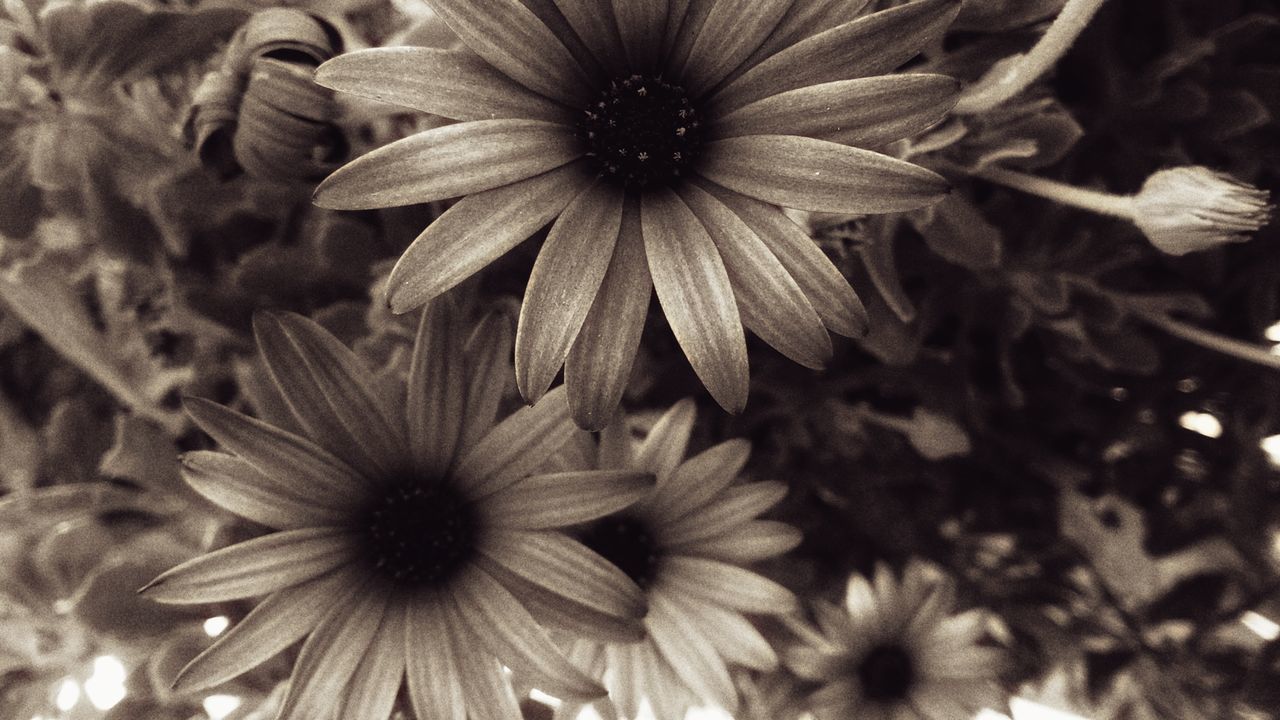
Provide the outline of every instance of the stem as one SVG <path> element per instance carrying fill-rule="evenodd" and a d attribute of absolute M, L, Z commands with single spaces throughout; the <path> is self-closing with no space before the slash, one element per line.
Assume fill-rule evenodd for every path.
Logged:
<path fill-rule="evenodd" d="M 1083 188 L 1049 179 L 1000 168 L 991 167 L 974 173 L 977 176 L 1002 185 L 1067 205 L 1091 211 L 1100 214 L 1132 221 L 1135 216 L 1132 196 L 1112 194 Z"/>
<path fill-rule="evenodd" d="M 963 94 L 953 111 L 959 114 L 976 114 L 990 110 L 1020 93 L 1055 64 L 1070 47 L 1101 6 L 1105 0 L 1068 0 L 1051 26 L 1032 49 L 1023 55 L 1005 59 L 1000 63 L 1007 63 L 1003 76 L 991 82 L 985 78 L 972 88 L 975 92 Z"/>
<path fill-rule="evenodd" d="M 1134 315 L 1174 336 L 1214 351 L 1271 368 L 1280 370 L 1280 356 L 1260 346 L 1231 338 L 1158 314 L 1150 314 L 1138 312 Z"/>

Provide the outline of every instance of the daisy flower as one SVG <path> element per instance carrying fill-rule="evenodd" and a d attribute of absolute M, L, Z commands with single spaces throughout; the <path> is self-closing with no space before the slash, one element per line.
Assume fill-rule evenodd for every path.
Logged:
<path fill-rule="evenodd" d="M 529 603 L 513 594 L 511 577 L 532 590 L 537 613 L 592 614 L 635 624 L 645 611 L 643 596 L 621 571 L 556 529 L 615 512 L 647 493 L 653 479 L 641 470 L 533 473 L 575 433 L 563 390 L 552 391 L 536 408 L 522 408 L 495 425 L 508 346 L 492 323 L 482 324 L 471 348 L 464 347 L 460 321 L 441 299 L 429 305 L 420 322 L 405 389 L 378 384 L 356 355 L 322 328 L 301 316 L 260 314 L 254 329 L 265 365 L 290 414 L 279 427 L 205 400 L 189 399 L 185 406 L 192 419 L 228 452 L 192 452 L 183 457 L 186 481 L 216 505 L 277 531 L 204 555 L 168 571 L 144 588 L 145 596 L 170 603 L 209 603 L 266 596 L 248 615 L 181 671 L 176 686 L 191 689 L 216 685 L 271 658 L 304 637 L 280 718 L 309 718 L 336 717 L 381 719 L 390 716 L 402 683 L 417 717 L 508 720 L 520 714 L 502 665 L 548 691 L 572 698 L 598 698 L 604 690 L 567 660 L 536 621 Z"/>
<path fill-rule="evenodd" d="M 931 171 L 873 150 L 940 121 L 955 101 L 958 84 L 949 77 L 925 74 L 886 75 L 942 34 L 961 4 L 956 0 L 926 0 L 860 17 L 865 0 L 427 0 L 467 47 L 457 51 L 409 47 L 366 49 L 327 61 L 316 74 L 320 85 L 459 121 L 385 145 L 335 171 L 316 191 L 315 202 L 333 209 L 368 209 L 463 197 L 413 241 L 390 274 L 387 301 L 402 313 L 455 286 L 550 222 L 527 286 L 516 339 L 516 377 L 521 393 L 531 402 L 542 396 L 563 365 L 575 421 L 592 430 L 609 422 L 627 380 L 653 291 L 697 376 L 723 408 L 736 413 L 746 404 L 749 371 L 743 326 L 800 364 L 820 368 L 832 353 L 828 330 L 855 337 L 866 329 L 863 306 L 838 270 L 780 207 L 851 214 L 897 212 L 928 205 L 945 195 L 947 183 Z"/>
<path fill-rule="evenodd" d="M 644 590 L 649 608 L 643 635 L 628 642 L 605 643 L 581 638 L 572 647 L 569 656 L 605 682 L 615 709 L 625 718 L 636 718 L 645 700 L 660 720 L 680 720 L 689 707 L 713 704 L 733 712 L 739 699 L 729 670 L 735 666 L 768 671 L 778 666 L 775 652 L 743 614 L 785 614 L 797 607 L 793 595 L 782 586 L 745 568 L 749 563 L 782 554 L 800 543 L 800 531 L 780 522 L 754 519 L 785 496 L 787 486 L 777 481 L 734 483 L 751 452 L 748 442 L 738 439 L 722 442 L 686 460 L 684 456 L 694 418 L 694 404 L 686 399 L 669 410 L 655 425 L 642 444 L 633 450 L 625 424 L 617 421 L 604 429 L 598 448 L 592 443 L 574 465 L 654 473 L 658 485 L 638 503 L 586 525 L 576 534 L 582 542 L 612 562 Z M 564 707 L 560 716 L 571 718 L 574 706 Z"/>
<path fill-rule="evenodd" d="M 786 663 L 798 676 L 824 685 L 810 696 L 810 709 L 818 720 L 844 720 L 857 717 L 872 720 L 963 720 L 985 707 L 998 707 L 1004 700 L 995 681 L 1003 660 L 999 649 L 979 645 L 987 614 L 978 608 L 953 616 L 954 592 L 948 583 L 931 580 L 926 566 L 914 560 L 908 564 L 900 583 L 886 565 L 878 566 L 873 582 L 855 573 L 848 582 L 844 610 L 820 601 L 814 608 L 822 633 L 799 628 L 809 641 L 787 653 Z"/>

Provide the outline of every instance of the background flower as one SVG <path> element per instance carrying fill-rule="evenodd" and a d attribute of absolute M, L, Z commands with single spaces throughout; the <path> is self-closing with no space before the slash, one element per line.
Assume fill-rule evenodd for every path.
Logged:
<path fill-rule="evenodd" d="M 318 325 L 298 315 L 261 315 L 256 322 L 258 346 L 288 415 L 271 425 L 202 399 L 186 402 L 191 417 L 231 453 L 200 451 L 184 456 L 184 476 L 196 491 L 224 508 L 275 531 L 191 560 L 161 575 L 143 589 L 144 595 L 167 603 L 211 603 L 266 595 L 254 610 L 181 671 L 175 685 L 185 689 L 208 687 L 236 676 L 304 638 L 280 717 L 311 717 L 341 696 L 342 716 L 388 717 L 404 681 L 414 711 L 421 717 L 445 716 L 465 706 L 474 718 L 509 718 L 518 713 L 502 665 L 567 698 L 594 698 L 599 687 L 564 659 L 513 592 L 510 576 L 568 604 L 583 604 L 616 622 L 637 620 L 646 610 L 642 596 L 621 572 L 554 529 L 618 510 L 644 494 L 652 481 L 643 471 L 530 474 L 567 440 L 572 428 L 562 390 L 494 425 L 502 366 L 483 355 L 503 345 L 484 342 L 469 353 L 448 300 L 441 299 L 423 313 L 404 394 L 376 382 L 354 354 Z M 469 378 L 466 369 L 477 361 L 484 373 Z"/>
<path fill-rule="evenodd" d="M 782 499 L 787 487 L 779 482 L 737 482 L 751 448 L 744 440 L 729 440 L 684 459 L 695 414 L 691 400 L 683 400 L 661 416 L 641 443 L 634 444 L 626 421 L 618 420 L 602 431 L 599 445 L 588 442 L 566 452 L 565 466 L 639 470 L 655 474 L 658 486 L 632 507 L 610 514 L 577 530 L 576 537 L 621 569 L 644 590 L 649 604 L 643 635 L 603 643 L 582 638 L 574 643 L 570 656 L 604 681 L 616 712 L 626 718 L 635 718 L 646 702 L 658 718 L 681 718 L 692 706 L 715 705 L 734 713 L 740 701 L 729 671 L 737 666 L 767 672 L 777 668 L 776 653 L 745 615 L 785 614 L 797 608 L 794 597 L 779 584 L 745 568 L 750 564 L 778 556 L 800 543 L 800 533 L 783 523 L 755 518 Z M 562 716 L 570 718 L 578 708 L 572 705 L 562 708 Z"/>
<path fill-rule="evenodd" d="M 1002 654 L 998 649 L 977 644 L 984 634 L 985 611 L 975 610 L 953 615 L 954 592 L 946 582 L 928 578 L 926 568 L 916 560 L 908 563 L 900 583 L 886 566 L 878 566 L 873 584 L 857 573 L 849 579 L 843 610 L 821 603 L 813 607 L 823 635 L 787 654 L 786 663 L 800 677 L 824 684 L 810 696 L 810 708 L 820 720 L 853 717 L 932 720 L 967 718 L 981 709 L 1002 705 L 995 681 L 1002 669 Z"/>

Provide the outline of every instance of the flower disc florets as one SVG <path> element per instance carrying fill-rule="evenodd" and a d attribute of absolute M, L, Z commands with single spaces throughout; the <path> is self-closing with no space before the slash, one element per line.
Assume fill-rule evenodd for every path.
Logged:
<path fill-rule="evenodd" d="M 885 701 L 901 700 L 907 698 L 915 680 L 915 671 L 911 655 L 903 648 L 891 643 L 874 647 L 857 665 L 856 671 L 864 692 L 870 700 Z"/>
<path fill-rule="evenodd" d="M 450 580 L 472 555 L 476 544 L 476 522 L 469 505 L 445 483 L 410 480 L 389 486 L 366 510 L 361 529 L 364 534 L 366 557 L 386 579 L 397 585 L 413 587 L 438 586 Z"/>
<path fill-rule="evenodd" d="M 653 534 L 643 521 L 623 513 L 594 522 L 578 539 L 589 548 L 599 554 L 621 570 L 642 589 L 647 589 L 656 577 L 661 558 Z"/>
<path fill-rule="evenodd" d="M 579 135 L 588 148 L 586 155 L 596 160 L 599 174 L 627 188 L 670 184 L 687 173 L 700 145 L 701 127 L 699 116 L 682 87 L 665 82 L 659 78 L 633 75 L 627 78 L 613 80 L 600 93 L 595 103 L 585 109 L 579 125 Z"/>

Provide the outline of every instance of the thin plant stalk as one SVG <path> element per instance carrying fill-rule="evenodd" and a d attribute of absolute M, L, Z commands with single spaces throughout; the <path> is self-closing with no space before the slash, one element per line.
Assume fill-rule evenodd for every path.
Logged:
<path fill-rule="evenodd" d="M 954 110 L 958 114 L 978 114 L 992 109 L 1019 94 L 1054 65 L 1068 50 L 1102 5 L 1105 0 L 1068 0 L 1051 26 L 1031 50 L 1013 60 L 1006 59 L 1008 65 L 1000 78 L 974 86 L 974 92 L 961 97 Z"/>
<path fill-rule="evenodd" d="M 1131 221 L 1135 220 L 1134 196 L 1113 194 L 1080 187 L 1041 177 L 1001 168 L 991 167 L 978 171 L 975 175 L 995 183 L 1064 204 L 1100 214 Z"/>

